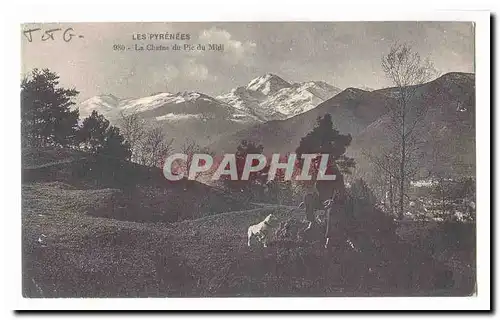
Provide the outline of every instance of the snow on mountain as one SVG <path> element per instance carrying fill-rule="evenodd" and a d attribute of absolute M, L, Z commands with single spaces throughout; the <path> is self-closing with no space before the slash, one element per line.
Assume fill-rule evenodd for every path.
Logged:
<path fill-rule="evenodd" d="M 260 123 L 223 137 L 208 147 L 216 152 L 232 152 L 242 140 L 250 140 L 263 145 L 265 154 L 293 152 L 299 144 L 301 138 L 311 131 L 318 117 L 331 114 L 334 128 L 344 134 L 351 133 L 352 141 L 347 152 L 356 159 L 356 174 L 360 173 L 368 179 L 377 179 L 372 157 L 379 157 L 387 147 L 392 147 L 392 142 L 387 130 L 392 124 L 386 109 L 398 103 L 396 99 L 391 98 L 398 88 L 388 88 L 376 90 L 371 92 L 356 88 L 348 88 L 339 93 L 308 111 L 285 120 Z M 429 172 L 440 172 L 452 176 L 474 175 L 476 162 L 475 145 L 475 75 L 467 73 L 449 73 L 419 86 L 412 102 L 412 110 L 426 110 L 418 124 L 419 138 L 426 143 L 419 144 L 419 156 L 415 160 L 415 167 L 422 176 L 427 176 Z M 280 94 L 291 89 L 281 89 L 274 97 L 277 101 Z M 439 160 L 434 156 L 437 149 L 440 153 Z M 283 94 L 283 100 L 289 102 L 285 97 L 293 93 Z M 300 84 L 294 92 L 300 92 Z M 411 120 L 415 115 L 409 114 Z"/>
<path fill-rule="evenodd" d="M 80 116 L 83 120 L 95 110 L 106 117 L 113 125 L 118 125 L 122 114 L 136 113 L 141 117 L 153 124 L 161 126 L 169 136 L 174 137 L 179 143 L 187 138 L 197 141 L 201 144 L 207 144 L 222 135 L 229 134 L 255 124 L 266 122 L 270 120 L 281 120 L 289 118 L 309 110 L 338 93 L 341 90 L 321 81 L 313 81 L 301 83 L 290 83 L 273 74 L 266 74 L 251 81 L 245 86 L 237 87 L 226 94 L 214 98 L 203 93 L 187 91 L 175 93 L 158 93 L 150 96 L 130 99 L 120 99 L 111 95 L 102 95 L 93 97 L 79 104 Z"/>
<path fill-rule="evenodd" d="M 78 107 L 79 108 L 80 118 L 85 118 L 89 116 L 92 112 L 94 110 L 101 114 L 106 114 L 111 111 L 115 109 L 119 105 L 120 99 L 112 95 L 101 95 L 99 96 L 95 96 L 82 102 Z"/>
<path fill-rule="evenodd" d="M 290 86 L 290 83 L 289 83 L 278 76 L 270 73 L 266 74 L 266 75 L 253 79 L 246 87 L 247 90 L 252 91 L 259 92 L 267 96 L 273 94 L 282 89 Z"/>
<path fill-rule="evenodd" d="M 177 122 L 181 120 L 192 119 L 202 119 L 206 117 L 211 117 L 210 113 L 219 113 L 223 114 L 231 121 L 241 123 L 245 123 L 249 122 L 253 123 L 258 121 L 254 116 L 246 114 L 241 110 L 236 110 L 227 104 L 202 93 L 185 91 L 174 94 L 172 93 L 159 93 L 146 97 L 134 99 L 119 99 L 110 95 L 95 96 L 79 104 L 80 118 L 88 117 L 94 109 L 112 121 L 119 119 L 121 113 L 125 114 L 137 113 L 158 121 L 172 121 Z M 159 112 L 159 114 L 151 117 L 146 115 Z M 209 108 L 204 108 L 203 105 L 209 105 Z"/>
<path fill-rule="evenodd" d="M 197 119 L 203 119 L 202 114 L 179 114 L 169 113 L 164 115 L 155 117 L 156 121 L 173 121 L 173 122 L 186 120 Z"/>
<path fill-rule="evenodd" d="M 264 122 L 273 119 L 282 119 L 286 118 L 286 115 L 282 114 L 276 110 L 271 108 L 262 108 L 260 104 L 266 100 L 266 96 L 259 92 L 260 91 L 249 90 L 245 87 L 239 87 L 232 90 L 230 93 L 216 97 L 217 99 L 230 105 L 236 109 L 253 116 L 257 120 L 260 122 Z"/>
<path fill-rule="evenodd" d="M 120 99 L 107 96 L 98 96 L 90 98 L 79 105 L 81 119 L 87 116 L 94 110 L 102 114 L 114 125 L 120 126 L 121 115 L 137 114 L 152 126 L 160 126 L 169 138 L 174 138 L 174 147 L 179 149 L 188 138 L 195 141 L 201 145 L 205 145 L 223 134 L 235 132 L 249 125 L 261 122 L 256 117 L 243 111 L 235 108 L 224 102 L 199 92 L 190 92 L 186 91 L 177 93 L 158 93 L 150 96 L 134 99 Z"/>
<path fill-rule="evenodd" d="M 81 119 L 87 117 L 94 109 L 112 121 L 119 118 L 121 113 L 150 113 L 159 108 L 163 111 L 155 111 L 154 121 L 179 121 L 183 119 L 206 118 L 208 110 L 203 110 L 202 105 L 207 104 L 211 106 L 210 110 L 224 113 L 228 120 L 243 124 L 286 119 L 307 111 L 340 92 L 341 90 L 322 81 L 312 81 L 300 83 L 290 83 L 276 75 L 269 73 L 251 80 L 246 86 L 238 87 L 223 95 L 214 98 L 199 92 L 159 93 L 150 96 L 133 99 L 120 99 L 112 95 L 101 95 L 90 98 L 79 105 Z M 187 105 L 194 113 L 185 111 Z M 201 108 L 203 112 L 197 112 L 197 106 Z"/>
<path fill-rule="evenodd" d="M 169 93 L 159 93 L 154 95 L 137 99 L 127 100 L 122 101 L 121 106 L 120 104 L 121 109 L 134 112 L 141 112 L 151 110 L 161 106 L 169 103 L 176 104 L 181 103 L 192 100 L 198 96 L 195 92 L 186 98 L 186 94 L 182 95 Z"/>
<path fill-rule="evenodd" d="M 218 99 L 227 103 L 237 109 L 253 115 L 261 121 L 278 120 L 286 119 L 309 110 L 340 92 L 341 90 L 322 81 L 312 81 L 292 84 L 273 74 L 265 74 L 267 75 L 253 79 L 247 86 L 234 88 L 230 93 L 216 97 Z"/>
<path fill-rule="evenodd" d="M 340 92 L 341 90 L 324 82 L 318 81 L 310 81 L 312 82 L 296 83 L 290 87 L 282 89 L 277 92 L 261 104 L 261 107 L 266 108 L 276 108 L 277 111 L 289 118 L 308 111 Z"/>

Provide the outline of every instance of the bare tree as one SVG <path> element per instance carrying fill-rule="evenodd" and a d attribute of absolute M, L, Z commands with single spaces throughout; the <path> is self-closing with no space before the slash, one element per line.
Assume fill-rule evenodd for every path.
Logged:
<path fill-rule="evenodd" d="M 418 171 L 418 158 L 422 142 L 419 130 L 427 112 L 428 106 L 424 105 L 415 105 L 415 99 L 422 84 L 430 80 L 435 73 L 432 64 L 427 60 L 423 60 L 418 53 L 414 51 L 409 44 L 393 45 L 388 54 L 382 57 L 382 67 L 386 76 L 394 86 L 392 97 L 396 103 L 387 103 L 387 115 L 390 121 L 387 130 L 388 136 L 391 142 L 390 148 L 377 160 L 380 166 L 386 171 L 389 179 L 397 181 L 398 202 L 397 215 L 402 218 L 404 211 L 404 201 L 407 196 L 405 192 L 411 178 L 415 176 Z"/>
<path fill-rule="evenodd" d="M 136 113 L 132 113 L 127 115 L 121 111 L 120 116 L 119 125 L 121 133 L 125 139 L 130 145 L 132 153 L 131 161 L 138 162 L 139 154 L 142 140 L 146 132 L 145 125 L 145 121 Z"/>
<path fill-rule="evenodd" d="M 173 139 L 167 140 L 166 136 L 162 128 L 157 126 L 145 131 L 144 135 L 141 140 L 139 148 L 138 157 L 139 163 L 148 166 L 155 166 L 162 167 L 162 162 L 167 156 L 170 152 L 172 148 Z"/>
<path fill-rule="evenodd" d="M 380 145 L 378 155 L 373 155 L 368 152 L 363 152 L 363 155 L 367 157 L 371 161 L 374 166 L 371 177 L 372 183 L 376 185 L 375 188 L 380 189 L 380 195 L 385 207 L 389 214 L 394 215 L 398 211 L 396 207 L 396 198 L 398 191 L 398 184 L 397 182 L 399 178 L 398 169 L 399 168 L 396 153 L 397 153 L 395 148 L 390 146 L 388 147 Z"/>
<path fill-rule="evenodd" d="M 184 171 L 187 172 L 191 166 L 193 157 L 193 155 L 197 153 L 202 154 L 208 154 L 212 156 L 214 156 L 214 152 L 210 151 L 207 147 L 203 147 L 201 146 L 193 140 L 191 139 L 187 139 L 183 144 L 181 147 L 181 153 L 186 154 L 187 156 L 187 161 L 186 161 L 182 164 L 177 164 L 182 168 L 183 166 Z M 197 177 L 200 175 L 198 173 Z"/>

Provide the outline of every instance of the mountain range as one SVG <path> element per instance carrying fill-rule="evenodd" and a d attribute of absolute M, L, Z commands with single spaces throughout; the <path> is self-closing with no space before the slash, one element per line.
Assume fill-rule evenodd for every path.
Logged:
<path fill-rule="evenodd" d="M 266 154 L 277 152 L 281 153 L 294 152 L 301 138 L 312 130 L 318 117 L 328 113 L 332 115 L 334 127 L 342 133 L 349 133 L 354 138 L 347 152 L 357 160 L 357 172 L 373 171 L 373 166 L 367 158 L 366 154 L 377 155 L 384 146 L 390 144 L 387 132 L 389 121 L 386 111 L 388 106 L 395 103 L 396 88 L 388 88 L 370 91 L 358 88 L 349 88 L 341 90 L 322 81 L 291 83 L 274 74 L 266 74 L 251 81 L 245 86 L 236 87 L 226 94 L 213 97 L 197 92 L 161 93 L 137 99 L 120 99 L 110 95 L 96 96 L 79 104 L 80 116 L 85 117 L 95 109 L 116 124 L 121 114 L 135 112 L 145 119 L 161 126 L 170 138 L 175 138 L 174 147 L 181 145 L 185 138 L 189 138 L 217 153 L 234 152 L 241 140 L 246 139 L 262 144 Z M 427 142 L 420 147 L 419 166 L 428 171 L 437 169 L 454 174 L 473 174 L 475 167 L 475 75 L 468 73 L 451 72 L 417 87 L 415 98 L 410 103 L 417 109 L 427 109 L 421 125 L 422 139 Z M 443 156 L 435 160 L 436 150 Z"/>
<path fill-rule="evenodd" d="M 391 88 L 370 91 L 354 88 L 347 88 L 333 97 L 321 103 L 313 109 L 284 120 L 275 120 L 251 126 L 232 134 L 226 135 L 209 147 L 216 152 L 233 152 L 241 140 L 246 139 L 263 145 L 265 154 L 294 152 L 299 144 L 301 138 L 313 129 L 317 118 L 326 114 L 331 114 L 334 127 L 342 133 L 350 133 L 353 139 L 347 153 L 356 159 L 358 176 L 374 172 L 374 168 L 370 156 L 378 157 L 383 148 L 391 144 L 388 133 L 389 120 L 387 114 L 387 106 L 396 103 L 395 96 L 397 89 Z M 426 108 L 425 116 L 419 123 L 422 144 L 418 146 L 419 150 L 418 166 L 422 174 L 431 172 L 449 175 L 475 175 L 475 78 L 474 74 L 452 72 L 417 87 L 415 97 L 410 103 L 416 110 Z"/>
<path fill-rule="evenodd" d="M 341 90 L 322 81 L 314 81 L 299 83 L 290 83 L 273 74 L 268 74 L 251 80 L 248 85 L 235 88 L 226 94 L 214 97 L 198 92 L 159 93 L 146 97 L 134 99 L 121 99 L 111 95 L 99 95 L 86 100 L 78 106 L 81 118 L 85 118 L 95 110 L 102 114 L 114 124 L 119 124 L 119 120 L 122 114 L 138 113 L 143 119 L 163 127 L 169 138 L 174 138 L 174 147 L 182 144 L 187 137 L 201 145 L 213 143 L 223 136 L 238 131 L 255 124 L 262 123 L 272 120 L 283 120 L 312 109 L 318 104 L 337 94 Z"/>

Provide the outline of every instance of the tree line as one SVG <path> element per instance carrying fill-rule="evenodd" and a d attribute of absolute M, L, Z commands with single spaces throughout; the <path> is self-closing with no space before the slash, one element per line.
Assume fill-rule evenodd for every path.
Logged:
<path fill-rule="evenodd" d="M 58 75 L 48 69 L 34 69 L 31 73 L 23 78 L 21 82 L 21 137 L 22 147 L 42 147 L 53 146 L 80 149 L 93 154 L 102 154 L 128 160 L 131 154 L 130 146 L 117 127 L 110 125 L 109 121 L 95 111 L 88 117 L 82 121 L 79 120 L 79 110 L 71 108 L 75 105 L 74 98 L 80 93 L 75 89 L 60 88 Z"/>
<path fill-rule="evenodd" d="M 172 151 L 173 139 L 167 139 L 165 132 L 159 127 L 148 123 L 136 113 L 127 114 L 121 113 L 117 126 L 111 125 L 108 119 L 94 110 L 87 118 L 80 120 L 78 109 L 74 108 L 75 104 L 74 100 L 79 93 L 76 89 L 69 89 L 59 86 L 59 75 L 47 69 L 35 69 L 21 80 L 21 134 L 23 147 L 40 147 L 53 146 L 74 148 L 93 154 L 105 155 L 134 162 L 148 166 L 162 167 L 163 161 Z M 343 135 L 333 128 L 331 115 L 327 114 L 318 118 L 315 127 L 301 141 L 296 151 L 300 163 L 300 155 L 308 153 L 329 154 L 333 162 L 337 163 L 341 171 L 347 174 L 354 165 L 354 160 L 344 155 L 352 139 L 350 135 Z M 248 190 L 253 184 L 264 185 L 267 178 L 266 174 L 269 168 L 267 167 L 260 173 L 252 173 L 248 181 L 239 181 L 223 180 L 224 186 L 232 190 Z M 250 141 L 241 141 L 235 153 L 239 176 L 243 168 L 246 154 L 263 154 L 263 146 Z M 181 147 L 181 152 L 188 155 L 188 161 L 178 165 L 189 168 L 193 153 L 213 153 L 191 140 L 187 140 Z M 275 180 L 285 185 L 283 174 L 279 170 Z"/>
<path fill-rule="evenodd" d="M 53 146 L 77 149 L 96 155 L 104 155 L 120 159 L 133 161 L 148 166 L 158 166 L 171 149 L 172 140 L 168 140 L 160 127 L 156 126 L 148 126 L 137 114 L 121 115 L 119 127 L 111 125 L 108 119 L 94 110 L 88 117 L 82 120 L 79 119 L 79 110 L 74 108 L 75 102 L 74 100 L 79 93 L 76 89 L 68 89 L 60 86 L 58 75 L 48 69 L 33 69 L 30 74 L 22 78 L 21 83 L 21 140 L 23 148 L 32 148 Z"/>
<path fill-rule="evenodd" d="M 295 202 L 302 197 L 305 190 L 314 188 L 318 171 L 321 154 L 327 154 L 329 161 L 327 174 L 351 174 L 355 164 L 355 159 L 348 157 L 345 153 L 352 140 L 351 134 L 342 134 L 334 128 L 331 114 L 326 113 L 325 115 L 318 117 L 311 131 L 302 138 L 295 151 L 296 157 L 293 176 L 300 174 L 304 160 L 300 157 L 304 154 L 314 154 L 319 155 L 311 161 L 311 167 L 307 166 L 308 174 L 313 178 L 309 181 L 294 181 L 285 178 L 285 170 L 278 169 L 274 178 L 270 182 L 268 175 L 270 168 L 270 160 L 262 170 L 250 173 L 248 180 L 230 180 L 229 175 L 221 176 L 223 186 L 228 190 L 250 194 L 257 198 L 276 201 L 281 204 Z M 235 154 L 237 175 L 241 178 L 248 154 L 264 154 L 264 145 L 243 139 L 238 146 Z M 281 156 L 279 162 L 284 163 L 288 161 L 289 154 Z M 253 167 L 258 163 L 252 163 Z"/>
<path fill-rule="evenodd" d="M 78 94 L 76 90 L 59 87 L 59 76 L 47 69 L 34 69 L 29 76 L 22 79 L 21 86 L 21 124 L 23 146 L 39 147 L 52 145 L 76 148 L 95 154 L 103 154 L 136 162 L 144 165 L 162 167 L 162 162 L 172 150 L 172 139 L 167 139 L 165 132 L 159 127 L 147 123 L 136 114 L 121 114 L 119 128 L 111 125 L 107 119 L 95 111 L 83 121 L 79 121 L 79 111 L 71 109 L 75 104 L 73 100 Z M 389 143 L 381 146 L 376 154 L 364 153 L 374 166 L 374 173 L 385 197 L 386 210 L 391 214 L 401 219 L 411 203 L 409 192 L 411 182 L 419 176 L 418 160 L 422 157 L 424 140 L 423 130 L 428 107 L 415 104 L 416 98 L 420 93 L 418 89 L 435 75 L 435 70 L 429 60 L 423 58 L 407 44 L 393 46 L 386 55 L 382 56 L 381 66 L 387 78 L 394 86 L 391 90 L 391 102 L 386 103 L 386 114 L 387 124 L 385 128 Z M 327 114 L 318 118 L 315 128 L 302 138 L 296 152 L 300 164 L 300 154 L 328 154 L 341 173 L 349 174 L 355 166 L 355 161 L 344 153 L 352 141 L 352 136 L 339 133 L 333 126 L 331 115 Z M 267 167 L 259 173 L 252 173 L 248 181 L 232 181 L 227 179 L 222 181 L 225 188 L 237 191 L 248 191 L 256 185 L 265 186 Z M 242 141 L 235 152 L 238 175 L 240 175 L 247 154 L 264 152 L 262 145 L 249 141 Z M 188 162 L 179 165 L 189 168 L 193 153 L 212 153 L 208 150 L 189 140 L 181 146 L 181 152 L 188 155 Z M 284 180 L 282 174 L 278 173 L 275 181 L 280 183 L 280 188 L 291 189 L 288 182 Z M 441 200 L 445 192 L 438 190 Z M 429 175 L 440 176 L 437 172 L 430 172 Z M 364 182 L 358 182 L 365 189 Z M 437 149 L 436 154 L 444 154 Z"/>

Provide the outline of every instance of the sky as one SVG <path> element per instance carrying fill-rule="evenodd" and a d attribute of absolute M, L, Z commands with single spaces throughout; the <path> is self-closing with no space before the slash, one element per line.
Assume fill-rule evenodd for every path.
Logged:
<path fill-rule="evenodd" d="M 451 71 L 474 72 L 474 26 L 468 22 L 260 22 L 184 23 L 103 23 L 23 24 L 21 32 L 21 71 L 24 76 L 34 68 L 48 68 L 60 75 L 60 81 L 63 86 L 76 88 L 80 92 L 79 101 L 101 94 L 112 94 L 120 98 L 137 98 L 160 92 L 198 91 L 214 96 L 225 93 L 236 87 L 246 85 L 253 79 L 268 73 L 273 73 L 290 82 L 321 80 L 343 89 L 350 87 L 366 87 L 375 89 L 390 86 L 380 66 L 381 58 L 394 43 L 408 43 L 424 58 L 429 58 L 440 75 Z M 205 44 L 206 50 L 209 43 L 224 45 L 224 51 L 182 51 L 135 51 L 135 45 L 144 47 L 148 44 L 168 46 L 175 44 Z M 144 34 L 148 37 L 168 33 L 189 36 L 189 40 L 136 40 L 137 35 Z M 41 38 L 43 32 L 55 28 L 62 29 L 53 33 L 53 39 L 47 36 L 44 42 Z M 72 28 L 66 35 L 75 34 L 67 43 L 63 38 L 63 31 Z M 122 45 L 129 50 L 122 51 L 112 50 L 115 45 Z M 31 38 L 22 32 L 35 28 L 42 29 L 31 33 Z"/>

